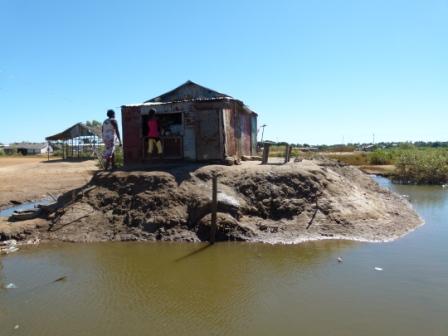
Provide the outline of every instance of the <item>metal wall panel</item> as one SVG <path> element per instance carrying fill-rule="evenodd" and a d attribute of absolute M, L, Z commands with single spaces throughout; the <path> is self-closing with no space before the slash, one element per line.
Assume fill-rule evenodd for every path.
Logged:
<path fill-rule="evenodd" d="M 223 159 L 222 155 L 220 139 L 219 120 L 219 109 L 213 110 L 205 110 L 196 112 L 196 116 L 198 124 L 196 139 L 196 152 L 197 160 L 216 160 Z"/>
<path fill-rule="evenodd" d="M 137 106 L 132 106 L 128 107 L 122 107 L 122 117 L 123 143 L 124 165 L 140 163 L 142 159 L 143 144 L 141 138 L 141 121 L 140 108 Z"/>
<path fill-rule="evenodd" d="M 184 141 L 183 146 L 184 154 L 184 158 L 190 160 L 196 160 L 196 132 L 194 127 L 185 127 L 184 132 Z"/>
<path fill-rule="evenodd" d="M 252 127 L 251 118 L 250 114 L 244 113 L 240 113 L 241 133 L 241 155 L 246 155 L 250 156 L 251 154 L 251 146 L 252 148 L 251 139 Z"/>
<path fill-rule="evenodd" d="M 236 154 L 236 150 L 235 127 L 235 113 L 233 109 L 223 109 L 224 132 L 225 136 L 225 155 L 228 156 L 235 156 Z"/>

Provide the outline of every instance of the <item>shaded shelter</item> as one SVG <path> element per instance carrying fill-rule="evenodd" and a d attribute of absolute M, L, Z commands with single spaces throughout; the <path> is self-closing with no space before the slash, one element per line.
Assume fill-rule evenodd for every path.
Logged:
<path fill-rule="evenodd" d="M 51 136 L 45 137 L 48 142 L 53 144 L 53 147 L 60 149 L 62 152 L 63 159 L 88 158 L 94 158 L 99 147 L 102 143 L 101 132 L 100 128 L 90 127 L 80 122 L 72 126 L 61 132 Z"/>

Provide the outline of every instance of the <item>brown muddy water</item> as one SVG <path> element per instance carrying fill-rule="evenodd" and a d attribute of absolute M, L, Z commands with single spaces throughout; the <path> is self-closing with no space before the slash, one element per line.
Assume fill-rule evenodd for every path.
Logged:
<path fill-rule="evenodd" d="M 343 241 L 324 241 L 294 245 L 271 245 L 240 243 L 221 243 L 208 248 L 201 244 L 139 243 L 50 244 L 27 248 L 1 258 L 0 285 L 16 284 L 17 288 L 0 290 L 0 335 L 364 335 L 448 335 L 448 190 L 440 187 L 410 186 L 391 186 L 397 192 L 408 195 L 413 206 L 426 221 L 425 225 L 395 242 L 374 244 Z M 380 183 L 390 186 L 386 179 L 379 179 Z M 65 275 L 66 280 L 51 282 Z M 344 259 L 341 264 L 336 260 L 340 255 Z"/>

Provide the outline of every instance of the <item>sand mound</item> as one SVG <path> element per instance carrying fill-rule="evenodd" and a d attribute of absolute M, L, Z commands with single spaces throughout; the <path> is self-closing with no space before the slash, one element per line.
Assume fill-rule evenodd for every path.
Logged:
<path fill-rule="evenodd" d="M 307 240 L 334 238 L 374 241 L 382 241 L 395 239 L 419 226 L 422 222 L 406 200 L 397 195 L 379 187 L 371 178 L 353 167 L 343 166 L 331 161 L 317 161 L 313 160 L 283 165 L 262 165 L 252 162 L 230 167 L 217 165 L 177 167 L 163 171 L 146 171 L 97 173 L 81 193 L 66 193 L 61 199 L 65 206 L 58 210 L 47 228 L 39 230 L 39 236 L 44 239 L 56 239 L 70 241 L 141 240 L 203 241 L 209 238 L 210 225 L 211 179 L 214 173 L 218 176 L 218 225 L 217 240 L 234 240 L 279 243 L 295 243 Z"/>

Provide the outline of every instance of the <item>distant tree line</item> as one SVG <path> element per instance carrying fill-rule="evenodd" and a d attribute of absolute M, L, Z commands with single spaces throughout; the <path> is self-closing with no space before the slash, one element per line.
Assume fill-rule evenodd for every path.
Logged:
<path fill-rule="evenodd" d="M 371 143 L 353 143 L 343 144 L 321 145 L 312 145 L 305 143 L 296 143 L 278 142 L 267 140 L 266 139 L 265 143 L 269 143 L 273 146 L 283 146 L 290 145 L 294 147 L 299 147 L 307 148 L 311 147 L 316 148 L 320 151 L 339 152 L 347 152 L 359 150 L 366 150 L 373 151 L 379 149 L 399 148 L 400 149 L 428 148 L 448 148 L 448 141 L 439 141 L 427 142 L 423 141 L 407 142 L 381 142 L 373 144 Z M 258 142 L 258 146 L 262 147 L 264 143 Z"/>

